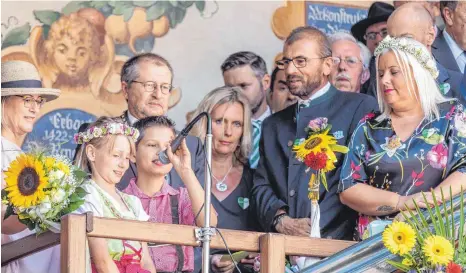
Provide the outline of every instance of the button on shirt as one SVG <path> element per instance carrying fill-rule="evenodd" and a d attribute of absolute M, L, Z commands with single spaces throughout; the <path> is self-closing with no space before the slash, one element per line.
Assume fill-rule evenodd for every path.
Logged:
<path fill-rule="evenodd" d="M 463 74 L 465 73 L 466 61 L 466 52 L 459 47 L 458 45 L 448 33 L 447 31 L 444 31 L 444 36 L 447 43 L 451 51 L 460 70 Z"/>
<path fill-rule="evenodd" d="M 195 217 L 192 210 L 192 206 L 187 189 L 182 187 L 178 189 L 173 188 L 165 181 L 161 189 L 161 190 L 151 197 L 141 191 L 136 184 L 136 180 L 134 177 L 124 192 L 139 198 L 146 213 L 150 216 L 149 220 L 150 222 L 171 224 L 172 222 L 170 195 L 178 195 L 178 211 L 180 224 L 185 225 L 193 226 Z M 149 251 L 156 268 L 157 272 L 173 272 L 177 270 L 178 258 L 175 246 L 162 246 L 160 247 L 149 247 Z M 182 246 L 184 257 L 183 271 L 194 271 L 194 254 L 193 247 L 186 246 Z"/>

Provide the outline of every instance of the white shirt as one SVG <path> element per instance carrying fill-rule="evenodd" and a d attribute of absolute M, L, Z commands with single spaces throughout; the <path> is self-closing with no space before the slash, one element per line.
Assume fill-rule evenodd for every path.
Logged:
<path fill-rule="evenodd" d="M 446 30 L 443 33 L 446 41 L 451 51 L 460 70 L 463 74 L 465 73 L 464 68 L 465 70 L 466 62 L 466 55 L 465 51 L 461 49 L 458 45 L 449 34 Z"/>
<path fill-rule="evenodd" d="M 260 121 L 262 123 L 265 119 L 266 118 L 272 114 L 271 110 L 269 106 L 268 105 L 266 111 L 264 111 L 264 113 L 256 119 L 253 119 L 253 121 Z"/>
<path fill-rule="evenodd" d="M 59 245 L 36 253 L 25 258 L 14 261 L 5 266 L 1 267 L 1 273 L 60 273 L 60 247 Z M 1 143 L 2 189 L 4 188 L 4 178 L 3 172 L 8 168 L 10 163 L 15 160 L 17 156 L 23 153 L 20 147 L 19 147 L 14 143 L 1 136 Z M 1 245 L 5 244 L 22 238 L 32 234 L 34 234 L 34 232 L 26 228 L 26 229 L 15 234 L 8 235 L 6 234 L 2 234 Z"/>
<path fill-rule="evenodd" d="M 329 90 L 331 86 L 330 82 L 327 82 L 327 84 L 319 90 L 314 93 L 309 99 L 305 100 L 298 98 L 298 104 L 307 103 L 308 103 L 313 100 L 316 99 L 321 96 L 325 94 Z"/>

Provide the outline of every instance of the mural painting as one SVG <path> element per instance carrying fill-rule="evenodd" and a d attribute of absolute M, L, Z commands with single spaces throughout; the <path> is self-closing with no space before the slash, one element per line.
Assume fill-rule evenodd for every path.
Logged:
<path fill-rule="evenodd" d="M 82 123 L 92 121 L 101 115 L 118 116 L 127 108 L 125 98 L 121 91 L 120 72 L 123 63 L 136 53 L 153 51 L 156 42 L 183 21 L 188 9 L 196 8 L 204 18 L 205 1 L 71 1 L 60 10 L 34 10 L 33 15 L 41 23 L 33 28 L 29 22 L 22 24 L 12 15 L 2 23 L 2 61 L 13 60 L 23 60 L 33 63 L 38 69 L 43 82 L 43 86 L 61 89 L 62 93 L 60 98 L 45 105 L 33 132 L 26 137 L 22 148 L 27 150 L 35 146 L 50 147 L 52 153 L 73 157 L 75 145 L 71 139 Z M 173 107 L 181 100 L 181 92 L 179 88 L 172 91 L 169 108 Z"/>

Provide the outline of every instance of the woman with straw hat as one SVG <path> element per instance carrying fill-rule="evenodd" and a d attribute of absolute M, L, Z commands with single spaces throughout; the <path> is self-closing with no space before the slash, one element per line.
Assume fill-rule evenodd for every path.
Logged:
<path fill-rule="evenodd" d="M 56 99 L 59 95 L 61 90 L 46 88 L 42 88 L 42 83 L 38 72 L 35 66 L 28 62 L 22 61 L 9 61 L 1 64 L 1 107 L 2 111 L 1 124 L 1 155 L 2 177 L 2 189 L 5 187 L 4 172 L 12 161 L 22 152 L 20 147 L 25 137 L 28 133 L 32 132 L 34 124 L 44 103 Z M 42 272 L 59 272 L 59 259 L 52 259 L 54 253 L 59 254 L 59 247 L 54 247 L 19 260 L 10 263 L 2 268 L 2 273 L 8 273 L 19 272 L 23 273 Z M 26 226 L 19 222 L 17 216 L 9 216 L 7 220 L 3 220 L 6 207 L 2 205 L 2 213 L 1 217 L 2 221 L 2 245 L 9 242 L 14 241 L 34 233 L 35 232 L 26 229 Z"/>

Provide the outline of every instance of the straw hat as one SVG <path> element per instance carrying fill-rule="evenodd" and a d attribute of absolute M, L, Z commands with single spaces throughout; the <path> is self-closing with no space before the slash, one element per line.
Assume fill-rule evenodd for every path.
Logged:
<path fill-rule="evenodd" d="M 8 61 L 1 64 L 1 97 L 19 95 L 19 96 L 28 95 L 39 95 L 43 97 L 48 101 L 56 99 L 60 94 L 60 89 L 44 88 L 43 89 L 41 79 L 37 70 L 33 64 L 23 61 Z"/>

